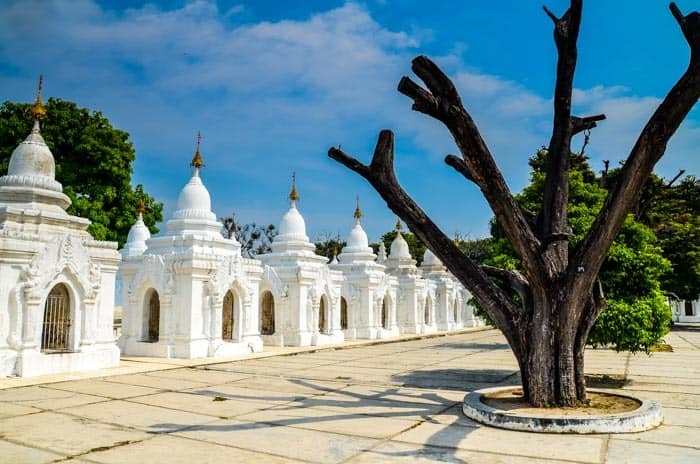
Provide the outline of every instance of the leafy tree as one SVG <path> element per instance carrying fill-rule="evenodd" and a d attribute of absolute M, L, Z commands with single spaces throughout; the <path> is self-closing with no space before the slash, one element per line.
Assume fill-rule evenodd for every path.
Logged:
<path fill-rule="evenodd" d="M 645 351 L 657 344 L 668 331 L 671 314 L 661 291 L 660 280 L 670 269 L 670 265 L 657 243 L 657 238 L 650 228 L 638 221 L 630 214 L 625 221 L 602 266 L 599 275 L 608 303 L 593 327 L 588 342 L 593 345 L 610 345 L 618 350 Z M 571 254 L 576 253 L 583 240 L 585 233 L 590 227 L 603 204 L 607 193 L 602 181 L 591 169 L 585 156 L 571 152 L 570 156 L 568 217 L 573 237 L 569 243 Z M 542 203 L 547 153 L 546 149 L 541 149 L 529 160 L 532 170 L 531 183 L 516 199 L 522 207 L 535 212 Z M 522 271 L 514 251 L 496 224 L 492 224 L 492 245 L 484 263 L 506 269 Z M 649 195 L 651 201 L 655 196 Z"/>
<path fill-rule="evenodd" d="M 131 186 L 132 164 L 135 158 L 135 153 L 127 132 L 113 128 L 108 120 L 100 113 L 79 107 L 74 103 L 51 97 L 46 104 L 47 115 L 41 125 L 41 134 L 52 152 L 56 163 L 56 179 L 62 183 L 64 192 L 73 202 L 67 210 L 69 214 L 87 218 L 93 221 L 87 230 L 98 240 L 117 241 L 120 247 L 125 243 L 130 228 L 136 220 L 136 208 L 141 199 L 145 205 L 144 221 L 152 233 L 159 232 L 155 224 L 162 220 L 163 205 L 145 192 L 142 185 Z M 30 105 L 5 101 L 0 107 L 0 172 L 6 173 L 11 153 L 28 135 L 32 126 L 32 120 L 26 115 Z"/>
<path fill-rule="evenodd" d="M 255 223 L 239 224 L 234 212 L 231 216 L 218 218 L 222 223 L 222 235 L 229 239 L 233 237 L 241 244 L 241 252 L 244 257 L 253 259 L 256 255 L 271 252 L 271 246 L 272 241 L 277 234 L 276 226 L 272 224 L 264 226 L 259 226 Z"/>
<path fill-rule="evenodd" d="M 339 235 L 333 236 L 329 234 L 321 234 L 315 241 L 315 254 L 322 256 L 326 256 L 330 261 L 336 255 L 340 253 L 347 243 L 341 239 Z"/>
<path fill-rule="evenodd" d="M 518 362 L 525 395 L 533 406 L 576 406 L 586 401 L 584 354 L 589 333 L 607 302 L 597 278 L 614 240 L 640 197 L 643 186 L 666 149 L 668 142 L 700 97 L 700 13 L 694 12 L 684 16 L 674 2 L 669 7 L 691 49 L 689 66 L 649 119 L 631 150 L 613 187 L 608 192 L 597 214 L 580 241 L 571 249 L 572 234 L 569 216 L 569 168 L 572 136 L 595 127 L 604 115 L 581 117 L 572 114 L 572 100 L 583 0 L 570 0 L 570 6 L 561 17 L 544 8 L 554 25 L 554 38 L 558 55 L 554 87 L 552 132 L 548 147 L 542 198 L 538 214 L 522 208 L 511 193 L 476 123 L 463 104 L 458 91 L 448 76 L 429 58 L 421 55 L 413 60 L 412 69 L 425 85 L 426 89 L 407 77 L 401 79 L 397 89 L 414 101 L 411 108 L 440 121 L 450 132 L 462 156 L 448 155 L 445 162 L 479 188 L 493 211 L 499 228 L 511 244 L 523 272 L 478 264 L 461 252 L 458 247 L 426 214 L 399 184 L 394 171 L 394 135 L 386 129 L 380 133 L 371 162 L 366 165 L 335 147 L 329 148 L 328 155 L 368 180 L 389 206 L 432 251 L 474 296 L 505 336 Z M 497 276 L 509 285 L 506 292 L 488 277 Z"/>
<path fill-rule="evenodd" d="M 685 300 L 694 300 L 700 297 L 700 180 L 693 176 L 687 176 L 673 186 L 673 181 L 668 182 L 657 176 L 651 176 L 644 189 L 643 204 L 638 210 L 638 219 L 651 228 L 658 238 L 665 257 L 670 260 L 672 267 L 662 278 L 662 287 L 665 292 L 672 293 Z"/>

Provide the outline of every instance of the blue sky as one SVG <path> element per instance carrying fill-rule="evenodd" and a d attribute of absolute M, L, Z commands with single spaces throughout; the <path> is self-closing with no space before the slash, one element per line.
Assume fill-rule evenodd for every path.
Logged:
<path fill-rule="evenodd" d="M 472 238 L 487 235 L 490 212 L 479 191 L 442 163 L 445 154 L 457 151 L 444 127 L 410 109 L 411 102 L 395 90 L 401 75 L 410 74 L 410 60 L 418 54 L 428 54 L 453 78 L 515 193 L 528 183 L 527 157 L 549 140 L 555 58 L 551 23 L 537 2 L 517 0 L 421 1 L 414 0 L 349 2 L 335 1 L 181 1 L 157 2 L 78 0 L 68 1 L 11 1 L 5 1 L 0 19 L 0 100 L 32 101 L 38 74 L 45 75 L 45 96 L 56 96 L 102 112 L 115 126 L 130 132 L 137 154 L 133 179 L 166 204 L 166 216 L 172 212 L 178 193 L 187 180 L 197 131 L 203 132 L 204 178 L 219 217 L 235 211 L 243 222 L 277 223 L 286 209 L 292 171 L 296 170 L 309 237 L 349 233 L 356 194 L 360 196 L 365 216 L 363 223 L 372 241 L 393 226 L 395 218 L 365 180 L 326 157 L 328 146 L 342 144 L 343 150 L 368 162 L 379 130 L 387 128 L 395 131 L 397 174 L 405 187 L 448 234 L 458 231 Z M 688 48 L 665 3 L 654 0 L 587 0 L 584 7 L 574 105 L 579 116 L 605 112 L 609 119 L 593 132 L 588 151 L 595 169 L 601 169 L 603 159 L 624 160 L 643 124 L 687 65 Z M 697 176 L 700 163 L 696 150 L 700 141 L 700 112 L 695 109 L 670 144 L 656 171 L 669 178 L 682 168 Z M 566 11 L 567 1 L 551 0 L 546 4 L 559 15 Z M 685 13 L 699 2 L 683 0 L 677 2 Z"/>

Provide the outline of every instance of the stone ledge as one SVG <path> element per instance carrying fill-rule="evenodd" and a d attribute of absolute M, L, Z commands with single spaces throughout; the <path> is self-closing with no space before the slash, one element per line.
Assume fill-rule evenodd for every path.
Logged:
<path fill-rule="evenodd" d="M 504 429 L 529 432 L 586 434 L 601 433 L 620 433 L 639 432 L 649 430 L 660 425 L 663 419 L 660 405 L 657 401 L 644 400 L 628 395 L 621 395 L 616 393 L 613 395 L 633 399 L 641 403 L 640 407 L 630 412 L 614 414 L 603 414 L 596 416 L 553 416 L 541 417 L 533 415 L 517 415 L 511 411 L 494 408 L 482 402 L 482 396 L 488 394 L 521 387 L 517 386 L 488 388 L 474 391 L 467 394 L 464 399 L 462 408 L 465 415 L 469 418 L 483 424 Z M 609 392 L 593 389 L 587 389 L 591 392 L 610 394 Z"/>

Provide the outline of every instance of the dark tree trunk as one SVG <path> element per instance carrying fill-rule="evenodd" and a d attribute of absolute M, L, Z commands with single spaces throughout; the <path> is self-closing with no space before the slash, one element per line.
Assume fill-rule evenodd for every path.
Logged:
<path fill-rule="evenodd" d="M 366 178 L 390 207 L 472 293 L 505 336 L 519 364 L 525 394 L 533 406 L 573 406 L 585 401 L 584 354 L 587 338 L 605 302 L 597 275 L 612 243 L 630 210 L 638 201 L 643 185 L 664 152 L 668 141 L 700 96 L 700 14 L 694 12 L 684 17 L 673 2 L 670 8 L 692 50 L 688 69 L 662 102 L 641 133 L 595 221 L 575 255 L 569 256 L 570 233 L 567 221 L 568 169 L 572 135 L 595 127 L 605 116 L 576 117 L 571 114 L 571 98 L 577 55 L 577 43 L 583 0 L 571 0 L 570 9 L 560 18 L 544 8 L 554 23 L 554 38 L 559 56 L 555 88 L 553 129 L 549 147 L 542 212 L 537 217 L 517 204 L 479 131 L 450 79 L 426 56 L 414 58 L 412 69 L 425 84 L 427 90 L 406 77 L 401 79 L 397 90 L 414 100 L 413 109 L 439 120 L 448 128 L 462 155 L 447 155 L 445 162 L 478 186 L 492 209 L 500 227 L 519 256 L 523 272 L 504 270 L 476 264 L 461 252 L 403 189 L 396 178 L 393 166 L 394 151 L 393 133 L 381 131 L 371 163 L 367 166 L 336 148 L 329 149 L 329 156 Z M 506 285 L 520 297 L 517 303 L 492 278 Z"/>

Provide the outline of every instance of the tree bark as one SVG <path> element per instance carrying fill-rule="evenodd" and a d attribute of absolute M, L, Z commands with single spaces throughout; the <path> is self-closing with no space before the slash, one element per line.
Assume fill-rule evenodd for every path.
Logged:
<path fill-rule="evenodd" d="M 499 225 L 520 259 L 523 272 L 481 267 L 464 255 L 401 187 L 394 172 L 394 134 L 387 130 L 381 132 L 370 165 L 365 165 L 337 148 L 330 148 L 328 155 L 368 180 L 389 206 L 430 249 L 474 296 L 505 336 L 519 364 L 524 392 L 533 406 L 574 406 L 586 401 L 584 373 L 584 355 L 587 338 L 606 302 L 597 275 L 612 243 L 653 168 L 662 155 L 669 140 L 700 96 L 700 14 L 694 12 L 684 17 L 673 2 L 670 8 L 692 50 L 688 69 L 662 102 L 643 130 L 594 223 L 574 256 L 569 256 L 570 235 L 567 221 L 568 171 L 571 136 L 594 127 L 606 116 L 575 117 L 571 113 L 571 98 L 577 55 L 576 45 L 584 0 L 571 0 L 570 9 L 560 18 L 544 8 L 554 23 L 554 37 L 559 55 L 555 88 L 553 129 L 549 147 L 542 212 L 537 218 L 519 206 L 509 189 L 474 121 L 464 106 L 452 81 L 426 56 L 413 59 L 412 70 L 425 83 L 426 90 L 406 76 L 401 79 L 398 90 L 413 100 L 413 108 L 442 122 L 454 138 L 462 156 L 448 155 L 445 162 L 479 187 L 494 213 Z M 493 277 L 519 296 L 519 303 L 489 277 Z"/>

